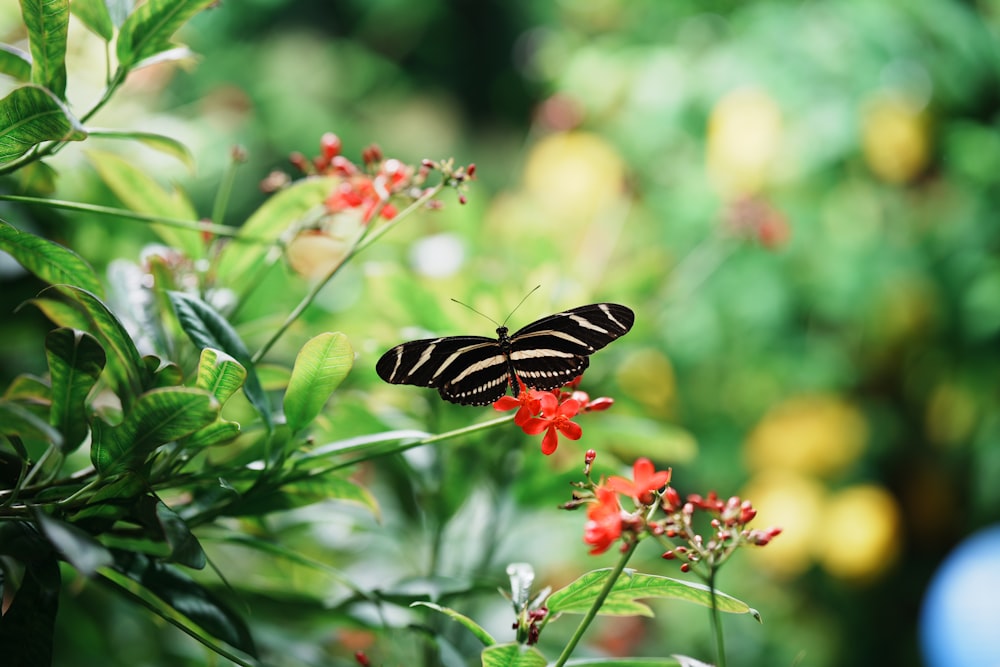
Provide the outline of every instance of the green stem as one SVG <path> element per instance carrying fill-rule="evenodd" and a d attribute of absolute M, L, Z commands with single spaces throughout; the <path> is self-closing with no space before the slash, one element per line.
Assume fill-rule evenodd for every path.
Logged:
<path fill-rule="evenodd" d="M 288 329 L 312 303 L 323 289 L 348 262 L 373 243 L 413 212 L 435 197 L 444 187 L 444 182 L 430 189 L 387 223 L 379 228 L 368 231 L 368 227 L 356 240 L 351 248 L 345 255 L 321 280 L 317 281 L 272 335 L 254 354 L 250 360 L 255 363 L 259 362 Z"/>
<path fill-rule="evenodd" d="M 711 624 L 716 643 L 716 667 L 726 667 L 726 662 L 721 615 L 717 601 L 717 593 L 715 585 L 715 579 L 717 570 L 715 566 L 710 564 L 707 582 L 709 587 L 711 604 L 710 613 Z"/>
<path fill-rule="evenodd" d="M 219 236 L 234 237 L 239 236 L 239 229 L 231 226 L 152 215 L 111 207 L 60 200 L 14 195 L 0 194 L 0 200 L 29 204 L 43 205 L 51 208 L 93 213 L 129 219 L 139 221 L 157 223 L 172 227 L 212 233 Z M 268 239 L 258 239 L 240 236 L 238 240 L 242 242 L 273 243 Z"/>
<path fill-rule="evenodd" d="M 598 613 L 605 600 L 610 593 L 616 582 L 624 570 L 625 566 L 630 559 L 638 544 L 638 540 L 634 540 L 630 544 L 606 579 L 605 583 L 591 607 L 580 623 L 570 640 L 552 667 L 563 667 L 567 662 L 573 651 Z"/>

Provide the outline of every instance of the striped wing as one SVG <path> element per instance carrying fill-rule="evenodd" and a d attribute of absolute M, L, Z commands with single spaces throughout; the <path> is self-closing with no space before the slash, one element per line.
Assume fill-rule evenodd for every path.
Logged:
<path fill-rule="evenodd" d="M 555 389 L 566 384 L 582 373 L 589 365 L 589 355 L 630 331 L 634 321 L 634 311 L 624 306 L 611 303 L 601 303 L 577 307 L 538 320 L 517 331 L 510 339 L 510 357 L 513 370 L 526 386 L 539 390 Z"/>
<path fill-rule="evenodd" d="M 508 361 L 496 340 L 479 336 L 456 336 L 412 341 L 393 347 L 381 357 L 375 366 L 378 374 L 385 382 L 436 388 L 444 400 L 465 405 L 489 405 L 505 394 L 510 377 Z"/>

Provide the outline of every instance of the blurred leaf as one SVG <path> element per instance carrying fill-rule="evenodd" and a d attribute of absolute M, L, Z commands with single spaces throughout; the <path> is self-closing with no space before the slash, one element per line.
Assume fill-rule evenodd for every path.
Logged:
<path fill-rule="evenodd" d="M 86 399 L 101 375 L 106 363 L 106 355 L 96 338 L 85 332 L 67 328 L 59 328 L 48 332 L 45 341 L 46 355 L 51 378 L 51 406 L 50 423 L 58 429 L 63 436 L 62 452 L 67 454 L 78 448 L 84 441 L 89 430 L 89 418 L 86 405 Z"/>
<path fill-rule="evenodd" d="M 240 230 L 240 236 L 233 239 L 220 251 L 216 268 L 217 282 L 224 286 L 238 285 L 260 268 L 266 256 L 274 251 L 273 244 L 297 222 L 301 221 L 311 211 L 321 206 L 340 179 L 325 177 L 315 177 L 301 180 L 273 195 L 247 219 Z"/>
<path fill-rule="evenodd" d="M 67 79 L 65 62 L 69 15 L 69 0 L 20 0 L 23 20 L 28 30 L 29 41 L 32 58 L 32 82 L 47 88 L 59 98 L 64 100 Z"/>
<path fill-rule="evenodd" d="M 323 501 L 334 500 L 355 503 L 370 510 L 376 518 L 380 518 L 380 511 L 377 501 L 369 491 L 348 479 L 332 474 L 326 474 L 303 480 L 284 484 L 279 488 L 268 488 L 254 487 L 225 514 L 229 516 L 254 516 L 303 507 Z"/>
<path fill-rule="evenodd" d="M 208 347 L 203 347 L 200 355 L 195 386 L 213 394 L 222 405 L 242 386 L 247 374 L 246 369 L 231 356 L 219 350 Z"/>
<path fill-rule="evenodd" d="M 116 155 L 100 151 L 88 150 L 86 154 L 104 182 L 129 210 L 140 213 L 196 222 L 198 213 L 184 195 L 178 191 L 168 192 L 145 171 Z M 199 230 L 180 228 L 162 223 L 151 223 L 150 226 L 165 243 L 179 249 L 190 258 L 196 259 L 204 256 L 205 248 Z"/>
<path fill-rule="evenodd" d="M 418 601 L 411 604 L 410 607 L 423 606 L 432 609 L 445 615 L 459 623 L 465 627 L 485 646 L 491 646 L 496 644 L 496 640 L 483 628 L 470 618 L 450 608 L 441 606 L 430 602 Z"/>
<path fill-rule="evenodd" d="M 46 141 L 79 141 L 86 138 L 86 131 L 64 105 L 49 90 L 33 85 L 18 87 L 0 101 L 0 163 L 8 162 L 19 157 L 35 146 Z"/>
<path fill-rule="evenodd" d="M 15 175 L 20 191 L 38 196 L 50 196 L 55 192 L 57 171 L 43 161 L 37 160 L 19 167 Z"/>
<path fill-rule="evenodd" d="M 130 70 L 141 62 L 171 48 L 171 39 L 176 31 L 193 16 L 216 1 L 214 0 L 150 0 L 135 9 L 122 25 L 117 42 L 117 54 L 121 69 Z"/>
<path fill-rule="evenodd" d="M 78 527 L 50 516 L 42 510 L 36 507 L 32 514 L 47 539 L 64 558 L 84 576 L 92 577 L 100 567 L 111 565 L 114 561 L 111 553 L 88 533 Z"/>
<path fill-rule="evenodd" d="M 140 476 L 131 472 L 125 472 L 119 475 L 104 479 L 102 485 L 98 487 L 86 506 L 74 514 L 72 518 L 76 522 L 87 520 L 101 519 L 109 521 L 121 518 L 132 513 L 135 502 L 146 490 L 146 481 Z"/>
<path fill-rule="evenodd" d="M 102 341 L 105 352 L 109 354 L 108 372 L 112 379 L 116 393 L 121 400 L 123 409 L 128 410 L 134 397 L 140 393 L 145 386 L 145 367 L 131 338 L 119 320 L 98 297 L 86 290 L 70 285 L 59 285 L 54 288 L 80 305 L 88 325 L 81 327 L 73 327 L 87 330 Z"/>
<path fill-rule="evenodd" d="M 139 396 L 131 410 L 127 411 L 123 422 L 116 427 L 108 427 L 99 420 L 95 420 L 91 457 L 95 468 L 104 476 L 141 465 L 154 450 L 164 444 L 190 434 L 214 421 L 218 415 L 219 405 L 213 396 L 203 390 L 193 388 L 180 387 L 153 389 Z"/>
<path fill-rule="evenodd" d="M 704 663 L 678 656 L 664 658 L 646 657 L 596 658 L 589 658 L 573 659 L 566 662 L 566 667 L 713 667 Z"/>
<path fill-rule="evenodd" d="M 172 362 L 165 362 L 155 355 L 145 355 L 142 359 L 147 376 L 151 379 L 148 384 L 148 388 L 174 387 L 182 385 L 184 377 L 183 372 L 179 366 Z"/>
<path fill-rule="evenodd" d="M 183 519 L 161 501 L 156 503 L 156 514 L 157 520 L 162 528 L 166 540 L 170 547 L 170 560 L 194 569 L 204 569 L 206 562 L 206 556 L 200 544 Z"/>
<path fill-rule="evenodd" d="M 107 5 L 105 0 L 73 0 L 70 10 L 89 30 L 106 42 L 110 42 L 113 37 L 114 28 Z"/>
<path fill-rule="evenodd" d="M 60 589 L 60 571 L 53 553 L 44 557 L 37 557 L 24 562 L 25 568 L 20 584 L 11 598 L 5 589 L 4 600 L 12 600 L 2 616 L 0 614 L 0 643 L 3 647 L 4 664 L 32 667 L 46 667 L 51 664 L 53 636 Z"/>
<path fill-rule="evenodd" d="M 284 398 L 284 407 L 286 422 L 293 433 L 297 433 L 309 425 L 319 413 L 333 392 L 347 375 L 353 365 L 353 351 L 346 336 L 341 333 L 326 332 L 313 338 L 302 347 L 296 358 L 288 388 Z"/>
<path fill-rule="evenodd" d="M 24 302 L 36 306 L 51 322 L 58 326 L 83 330 L 90 328 L 90 322 L 83 312 L 66 302 L 53 299 L 37 298 Z"/>
<path fill-rule="evenodd" d="M 51 388 L 47 380 L 28 374 L 23 374 L 14 378 L 4 391 L 3 397 L 10 400 L 30 401 L 47 405 L 51 403 Z"/>
<path fill-rule="evenodd" d="M 483 667 L 545 667 L 548 663 L 541 653 L 534 647 L 526 647 L 516 643 L 510 643 L 490 646 L 482 651 L 481 657 Z"/>
<path fill-rule="evenodd" d="M 510 581 L 511 598 L 514 608 L 518 614 L 527 607 L 531 600 L 531 590 L 534 584 L 535 578 L 535 572 L 531 565 L 527 563 L 512 563 L 507 566 L 506 571 Z"/>
<path fill-rule="evenodd" d="M 114 554 L 116 563 L 112 572 L 105 571 L 105 581 L 169 622 L 224 656 L 236 659 L 231 653 L 205 640 L 204 633 L 223 641 L 251 656 L 256 656 L 256 650 L 248 628 L 241 618 L 203 587 L 169 564 L 158 562 L 140 554 L 116 550 Z M 241 660 L 239 664 L 252 664 Z"/>
<path fill-rule="evenodd" d="M 27 439 L 31 438 L 58 446 L 62 446 L 62 435 L 43 419 L 33 414 L 23 406 L 6 399 L 0 399 L 0 432 L 7 436 L 17 435 Z"/>
<path fill-rule="evenodd" d="M 184 441 L 185 447 L 196 449 L 211 446 L 221 445 L 230 442 L 240 435 L 241 430 L 240 423 L 221 419 L 206 426 L 192 434 Z"/>
<path fill-rule="evenodd" d="M 261 385 L 254 369 L 249 352 L 235 330 L 226 319 L 205 302 L 193 296 L 179 292 L 172 291 L 168 294 L 182 328 L 196 346 L 201 349 L 210 348 L 221 350 L 232 356 L 243 366 L 247 373 L 243 386 L 245 394 L 265 423 L 270 431 L 273 427 L 273 419 L 268 398 Z"/>
<path fill-rule="evenodd" d="M 296 461 L 302 464 L 307 464 L 323 458 L 352 453 L 360 453 L 369 455 L 373 458 L 377 455 L 383 455 L 411 448 L 415 442 L 424 440 L 433 437 L 430 433 L 413 430 L 400 430 L 380 433 L 337 441 L 315 448 L 300 455 Z"/>
<path fill-rule="evenodd" d="M 622 616 L 638 615 L 653 616 L 652 610 L 646 605 L 636 601 L 641 598 L 663 598 L 689 601 L 711 607 L 711 596 L 709 588 L 701 584 L 626 570 L 618 579 L 598 612 L 603 615 Z M 566 613 L 586 613 L 596 599 L 610 573 L 611 569 L 601 569 L 586 573 L 565 587 L 554 592 L 545 602 L 551 614 Z M 717 609 L 730 613 L 747 613 L 760 620 L 759 614 L 743 602 L 716 590 Z"/>
<path fill-rule="evenodd" d="M 19 82 L 26 83 L 30 80 L 31 72 L 31 59 L 29 54 L 20 49 L 7 44 L 0 44 L 0 73 L 8 76 Z"/>
<path fill-rule="evenodd" d="M 175 157 L 191 170 L 195 170 L 195 160 L 189 149 L 181 142 L 171 137 L 149 132 L 92 128 L 88 128 L 89 136 L 114 139 L 136 140 L 153 149 Z"/>
<path fill-rule="evenodd" d="M 72 250 L 53 242 L 30 233 L 23 232 L 0 220 L 0 248 L 8 253 L 27 270 L 40 279 L 50 284 L 64 284 L 75 285 L 98 295 L 103 295 L 103 288 L 94 270 L 85 260 Z"/>

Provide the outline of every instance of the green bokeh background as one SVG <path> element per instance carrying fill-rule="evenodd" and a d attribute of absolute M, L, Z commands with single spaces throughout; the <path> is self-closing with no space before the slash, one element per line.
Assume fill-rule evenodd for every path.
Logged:
<path fill-rule="evenodd" d="M 352 507 L 325 505 L 262 520 L 256 530 L 340 570 L 360 587 L 412 593 L 477 590 L 448 602 L 506 640 L 511 620 L 495 591 L 510 560 L 531 562 L 543 583 L 561 584 L 614 557 L 587 557 L 580 514 L 558 512 L 588 446 L 598 450 L 602 473 L 619 472 L 640 452 L 673 469 L 680 492 L 759 492 L 760 523 L 786 526 L 775 544 L 726 568 L 720 587 L 760 610 L 766 623 L 726 618 L 731 665 L 919 665 L 917 623 L 921 595 L 941 558 L 965 536 L 1000 519 L 1000 391 L 1000 226 L 1000 3 L 929 0 L 715 3 L 610 0 L 539 2 L 229 0 L 195 19 L 182 36 L 201 59 L 188 70 L 166 67 L 141 71 L 94 124 L 170 133 L 188 144 L 197 158 L 196 174 L 152 150 L 90 144 L 81 147 L 121 150 L 164 183 L 178 183 L 207 216 L 233 144 L 247 149 L 226 221 L 237 226 L 265 199 L 257 183 L 295 150 L 315 155 L 321 133 L 336 132 L 353 158 L 372 141 L 405 162 L 448 157 L 477 164 L 477 179 L 464 206 L 446 192 L 444 209 L 409 220 L 343 272 L 268 358 L 287 365 L 303 342 L 323 330 L 344 331 L 358 352 L 358 365 L 319 424 L 316 443 L 403 426 L 437 431 L 460 427 L 493 413 L 443 404 L 432 392 L 381 384 L 373 365 L 384 348 L 422 333 L 489 333 L 493 325 L 448 299 L 459 299 L 500 321 L 534 285 L 542 285 L 510 319 L 514 328 L 558 309 L 604 299 L 630 305 L 638 314 L 634 332 L 595 357 L 583 389 L 617 399 L 612 412 L 583 417 L 584 438 L 546 459 L 518 432 L 501 432 L 365 467 L 358 473 L 382 503 L 380 522 Z M 428 650 L 406 624 L 424 616 L 399 607 L 352 604 L 338 579 L 237 549 L 212 548 L 275 665 L 352 664 L 352 650 L 364 646 L 379 664 L 412 664 Z M 82 583 L 62 603 L 57 665 L 205 665 L 204 649 Z M 584 652 L 711 657 L 705 611 L 661 601 L 655 619 L 600 621 Z M 5 206 L 3 216 L 72 246 L 103 272 L 120 259 L 135 261 L 153 235 L 131 223 Z M 11 312 L 39 286 L 9 266 L 3 274 L 2 377 L 45 370 L 36 337 L 44 322 L 30 309 Z M 285 268 L 272 273 L 241 313 L 241 332 L 259 345 L 308 287 Z M 115 204 L 78 148 L 59 155 L 57 198 Z M 101 53 L 76 29 L 69 96 L 86 99 L 99 92 Z M 741 200 L 788 229 L 788 239 L 771 247 L 732 233 Z M 547 628 L 542 647 L 552 658 L 574 623 L 562 621 Z M 17 40 L 18 8 L 0 8 L 2 41 Z M 634 565 L 643 571 L 677 575 L 650 550 Z M 454 651 L 476 655 L 467 635 L 443 622 Z M 458 664 L 447 645 L 427 664 Z M 443 276 L 430 271 L 446 260 L 456 262 Z"/>

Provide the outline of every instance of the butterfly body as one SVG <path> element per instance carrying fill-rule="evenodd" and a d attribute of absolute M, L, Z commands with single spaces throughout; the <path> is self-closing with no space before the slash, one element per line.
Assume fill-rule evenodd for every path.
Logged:
<path fill-rule="evenodd" d="M 389 350 L 377 362 L 376 371 L 385 382 L 436 388 L 444 400 L 465 405 L 486 405 L 494 402 L 506 393 L 509 384 L 515 396 L 519 393 L 518 377 L 528 387 L 539 390 L 555 389 L 567 383 L 582 373 L 589 366 L 589 355 L 628 332 L 634 322 L 634 314 L 629 308 L 617 304 L 603 303 L 582 306 L 540 319 L 510 335 L 507 327 L 499 326 L 496 339 L 479 336 L 457 336 L 423 339 L 404 343 Z"/>

